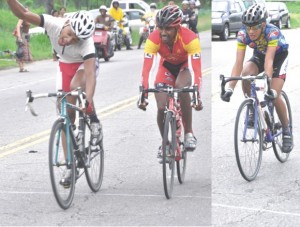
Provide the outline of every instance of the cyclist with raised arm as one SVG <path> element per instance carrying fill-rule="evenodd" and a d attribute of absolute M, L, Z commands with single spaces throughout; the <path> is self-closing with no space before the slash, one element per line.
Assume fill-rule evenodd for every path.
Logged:
<path fill-rule="evenodd" d="M 83 88 L 86 93 L 86 103 L 83 107 L 88 115 L 90 115 L 92 136 L 91 134 L 92 147 L 96 147 L 100 139 L 101 125 L 95 111 L 93 103 L 93 99 L 96 83 L 96 74 L 97 76 L 95 53 L 94 45 L 92 36 L 95 26 L 94 22 L 87 12 L 83 11 L 77 12 L 69 18 L 58 18 L 46 14 L 38 15 L 25 9 L 23 5 L 16 0 L 6 0 L 13 13 L 19 18 L 25 20 L 30 23 L 39 26 L 44 27 L 50 39 L 53 48 L 59 57 L 59 69 L 57 81 L 57 88 L 67 92 L 79 87 Z M 73 123 L 75 120 L 75 111 L 70 109 L 69 112 L 70 119 Z M 68 102 L 75 104 L 76 102 L 76 98 L 71 96 L 67 98 Z"/>
<path fill-rule="evenodd" d="M 142 85 L 144 89 L 149 88 L 149 77 L 154 71 L 157 54 L 161 56 L 159 63 L 158 70 L 154 84 L 156 88 L 168 87 L 169 86 L 180 88 L 188 87 L 192 85 L 197 85 L 199 88 L 198 96 L 199 104 L 194 106 L 195 110 L 200 110 L 203 108 L 200 98 L 200 91 L 202 75 L 201 68 L 201 54 L 200 41 L 196 35 L 188 29 L 181 27 L 182 12 L 178 6 L 174 5 L 169 5 L 158 11 L 156 17 L 156 24 L 158 28 L 150 34 L 145 44 L 144 57 L 144 63 L 142 73 Z M 181 106 L 184 125 L 185 139 L 185 147 L 187 150 L 192 151 L 196 148 L 197 141 L 193 133 L 192 126 L 192 114 L 191 99 L 189 93 L 181 93 L 179 97 Z M 157 121 L 161 136 L 163 136 L 163 126 L 164 110 L 168 95 L 164 93 L 155 93 L 158 111 L 157 112 Z M 145 111 L 148 104 L 147 99 L 148 94 L 146 93 L 138 102 L 138 107 Z M 158 153 L 158 158 L 161 158 L 161 147 Z"/>
<path fill-rule="evenodd" d="M 293 147 L 292 132 L 290 131 L 286 108 L 280 94 L 286 78 L 286 72 L 288 61 L 288 48 L 289 46 L 279 28 L 266 22 L 268 15 L 265 5 L 255 4 L 245 11 L 242 16 L 242 21 L 244 25 L 238 33 L 237 42 L 237 47 L 236 60 L 232 70 L 231 76 L 234 77 L 250 75 L 257 75 L 264 71 L 271 83 L 271 92 L 265 94 L 266 98 L 274 99 L 274 104 L 278 115 L 283 127 L 283 144 L 282 151 L 286 153 L 290 152 Z M 237 82 L 238 81 L 231 81 L 228 87 L 221 96 L 222 100 L 229 101 Z M 254 49 L 253 56 L 249 59 L 243 67 L 243 63 L 247 46 Z M 249 95 L 250 89 L 250 83 L 243 83 L 243 92 Z M 254 122 L 254 114 L 250 112 L 250 122 Z"/>

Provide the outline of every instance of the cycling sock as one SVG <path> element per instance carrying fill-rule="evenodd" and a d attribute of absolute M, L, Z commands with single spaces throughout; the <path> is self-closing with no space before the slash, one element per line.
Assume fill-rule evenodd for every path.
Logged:
<path fill-rule="evenodd" d="M 95 123 L 99 123 L 99 120 L 95 112 L 93 112 L 93 113 L 89 115 L 90 119 L 92 123 L 95 122 Z"/>
<path fill-rule="evenodd" d="M 282 129 L 282 133 L 285 135 L 291 135 L 291 133 L 289 127 L 284 128 Z"/>

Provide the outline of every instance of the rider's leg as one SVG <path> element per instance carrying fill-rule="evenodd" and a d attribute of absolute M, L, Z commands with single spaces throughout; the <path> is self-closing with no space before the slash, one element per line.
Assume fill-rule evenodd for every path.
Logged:
<path fill-rule="evenodd" d="M 164 122 L 164 116 L 165 106 L 167 102 L 168 97 L 167 94 L 163 93 L 155 93 L 155 97 L 157 105 L 157 122 L 160 133 L 163 138 Z"/>
<path fill-rule="evenodd" d="M 281 92 L 284 82 L 285 81 L 279 78 L 273 78 L 271 84 L 271 88 L 277 91 L 277 97 L 274 101 L 274 105 L 279 118 L 282 124 L 283 128 L 288 128 L 288 123 L 287 112 L 285 104 L 283 100 L 282 99 Z"/>
<path fill-rule="evenodd" d="M 101 133 L 102 127 L 96 113 L 95 107 L 93 101 L 93 112 L 89 114 L 89 117 L 91 121 L 91 142 L 93 146 L 92 149 L 92 150 L 97 148 L 95 147 L 101 139 Z M 81 87 L 85 92 L 86 84 L 86 79 L 84 75 L 84 70 L 81 66 L 78 71 L 76 73 L 71 82 L 71 89 L 76 89 L 74 88 Z"/>
<path fill-rule="evenodd" d="M 255 75 L 256 75 L 260 72 L 259 71 L 258 65 L 251 61 L 247 61 L 249 62 L 246 62 L 243 68 L 242 72 L 242 76 Z M 243 81 L 242 85 L 243 93 L 244 94 L 248 94 L 246 95 L 250 96 L 250 82 L 248 81 Z"/>
<path fill-rule="evenodd" d="M 191 98 L 189 93 L 180 93 L 179 96 L 182 113 L 182 116 L 184 124 L 185 134 L 190 133 L 192 133 L 192 115 Z M 179 73 L 176 80 L 175 87 L 178 88 L 183 88 L 189 86 L 191 86 L 191 74 L 188 68 L 187 68 L 179 72 Z"/>

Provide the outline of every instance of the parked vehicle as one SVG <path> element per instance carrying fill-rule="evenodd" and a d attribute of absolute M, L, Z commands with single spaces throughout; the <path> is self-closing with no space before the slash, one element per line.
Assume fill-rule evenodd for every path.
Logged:
<path fill-rule="evenodd" d="M 270 23 L 274 24 L 275 25 L 279 28 L 281 29 L 283 26 L 283 24 L 286 28 L 290 28 L 291 27 L 290 20 L 290 15 L 287 7 L 285 3 L 281 2 L 266 2 L 266 6 L 268 10 L 269 14 L 270 19 L 271 17 Z"/>
<path fill-rule="evenodd" d="M 255 4 L 265 4 L 265 0 L 243 0 L 243 2 L 245 6 L 246 10 L 247 9 L 251 6 Z"/>
<path fill-rule="evenodd" d="M 123 9 L 123 10 L 138 9 L 143 11 L 146 12 L 150 11 L 150 5 L 144 1 L 142 0 L 119 0 L 119 7 Z M 109 7 L 112 7 L 112 3 L 111 6 Z"/>
<path fill-rule="evenodd" d="M 93 36 L 96 53 L 96 55 L 100 60 L 100 58 L 104 58 L 105 61 L 109 61 L 112 56 L 114 56 L 113 44 L 110 39 L 108 35 L 108 32 L 103 28 L 105 28 L 104 24 L 100 24 L 98 23 L 96 24 L 95 25 L 95 31 Z"/>
<path fill-rule="evenodd" d="M 214 35 L 218 35 L 222 41 L 226 41 L 232 32 L 233 33 L 237 33 L 240 29 L 242 26 L 242 14 L 245 9 L 244 3 L 240 0 L 213 0 L 212 3 L 212 34 Z"/>

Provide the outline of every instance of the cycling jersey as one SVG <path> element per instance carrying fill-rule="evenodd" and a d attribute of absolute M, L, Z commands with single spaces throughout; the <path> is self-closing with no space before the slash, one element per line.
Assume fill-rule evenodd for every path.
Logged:
<path fill-rule="evenodd" d="M 119 21 L 123 20 L 124 14 L 123 15 L 123 11 L 119 6 L 116 10 L 113 6 L 111 9 L 110 7 L 109 13 L 112 17 L 114 20 Z M 118 23 L 118 25 L 120 28 L 124 28 L 123 27 L 122 23 Z"/>
<path fill-rule="evenodd" d="M 279 28 L 278 29 L 275 25 L 269 24 L 267 24 L 264 30 L 258 40 L 252 41 L 246 31 L 245 27 L 244 27 L 239 31 L 237 39 L 237 43 L 238 49 L 246 49 L 247 44 L 249 47 L 254 49 L 254 53 L 262 54 L 266 54 L 267 48 L 268 46 L 273 47 L 277 47 L 276 52 L 276 54 L 281 53 L 287 50 L 289 46 L 286 42 L 285 38 L 281 32 Z"/>
<path fill-rule="evenodd" d="M 177 32 L 172 51 L 169 49 L 168 45 L 161 41 L 160 34 L 158 29 L 152 32 L 149 36 L 147 40 L 145 45 L 144 56 L 144 62 L 142 74 L 142 84 L 144 88 L 149 88 L 149 74 L 152 74 L 154 70 L 155 56 L 159 53 L 161 57 L 159 65 L 158 72 L 156 76 L 155 84 L 161 83 L 165 83 L 173 86 L 175 85 L 176 73 L 185 68 L 189 68 L 192 76 L 192 80 L 194 85 L 198 85 L 200 90 L 202 74 L 201 69 L 201 54 L 200 41 L 197 35 L 190 30 L 184 27 L 180 27 Z"/>
<path fill-rule="evenodd" d="M 54 17 L 50 15 L 43 14 L 39 17 L 41 17 L 41 22 L 40 26 L 45 28 L 48 35 L 53 48 L 56 52 L 59 57 L 59 62 L 70 63 L 75 63 L 82 62 L 86 59 L 90 58 L 95 57 L 95 49 L 93 40 L 93 36 L 85 40 L 81 40 L 77 43 L 73 45 L 66 46 L 63 54 L 62 55 L 63 47 L 58 44 L 59 37 L 62 29 L 67 19 L 68 18 L 62 18 Z"/>
<path fill-rule="evenodd" d="M 84 60 L 95 57 L 95 49 L 93 40 L 93 36 L 85 40 L 80 40 L 75 44 L 63 47 L 58 44 L 59 37 L 62 29 L 65 23 L 69 19 L 65 18 L 59 18 L 44 14 L 40 15 L 41 19 L 41 23 L 40 26 L 45 28 L 48 35 L 53 48 L 56 52 L 59 57 L 59 67 L 57 75 L 56 87 L 58 90 L 61 89 L 65 91 L 70 91 L 70 84 L 72 79 L 77 71 L 84 68 Z M 96 72 L 95 77 L 98 73 L 98 68 L 96 65 Z M 64 52 L 62 55 L 63 49 L 65 48 Z"/>

